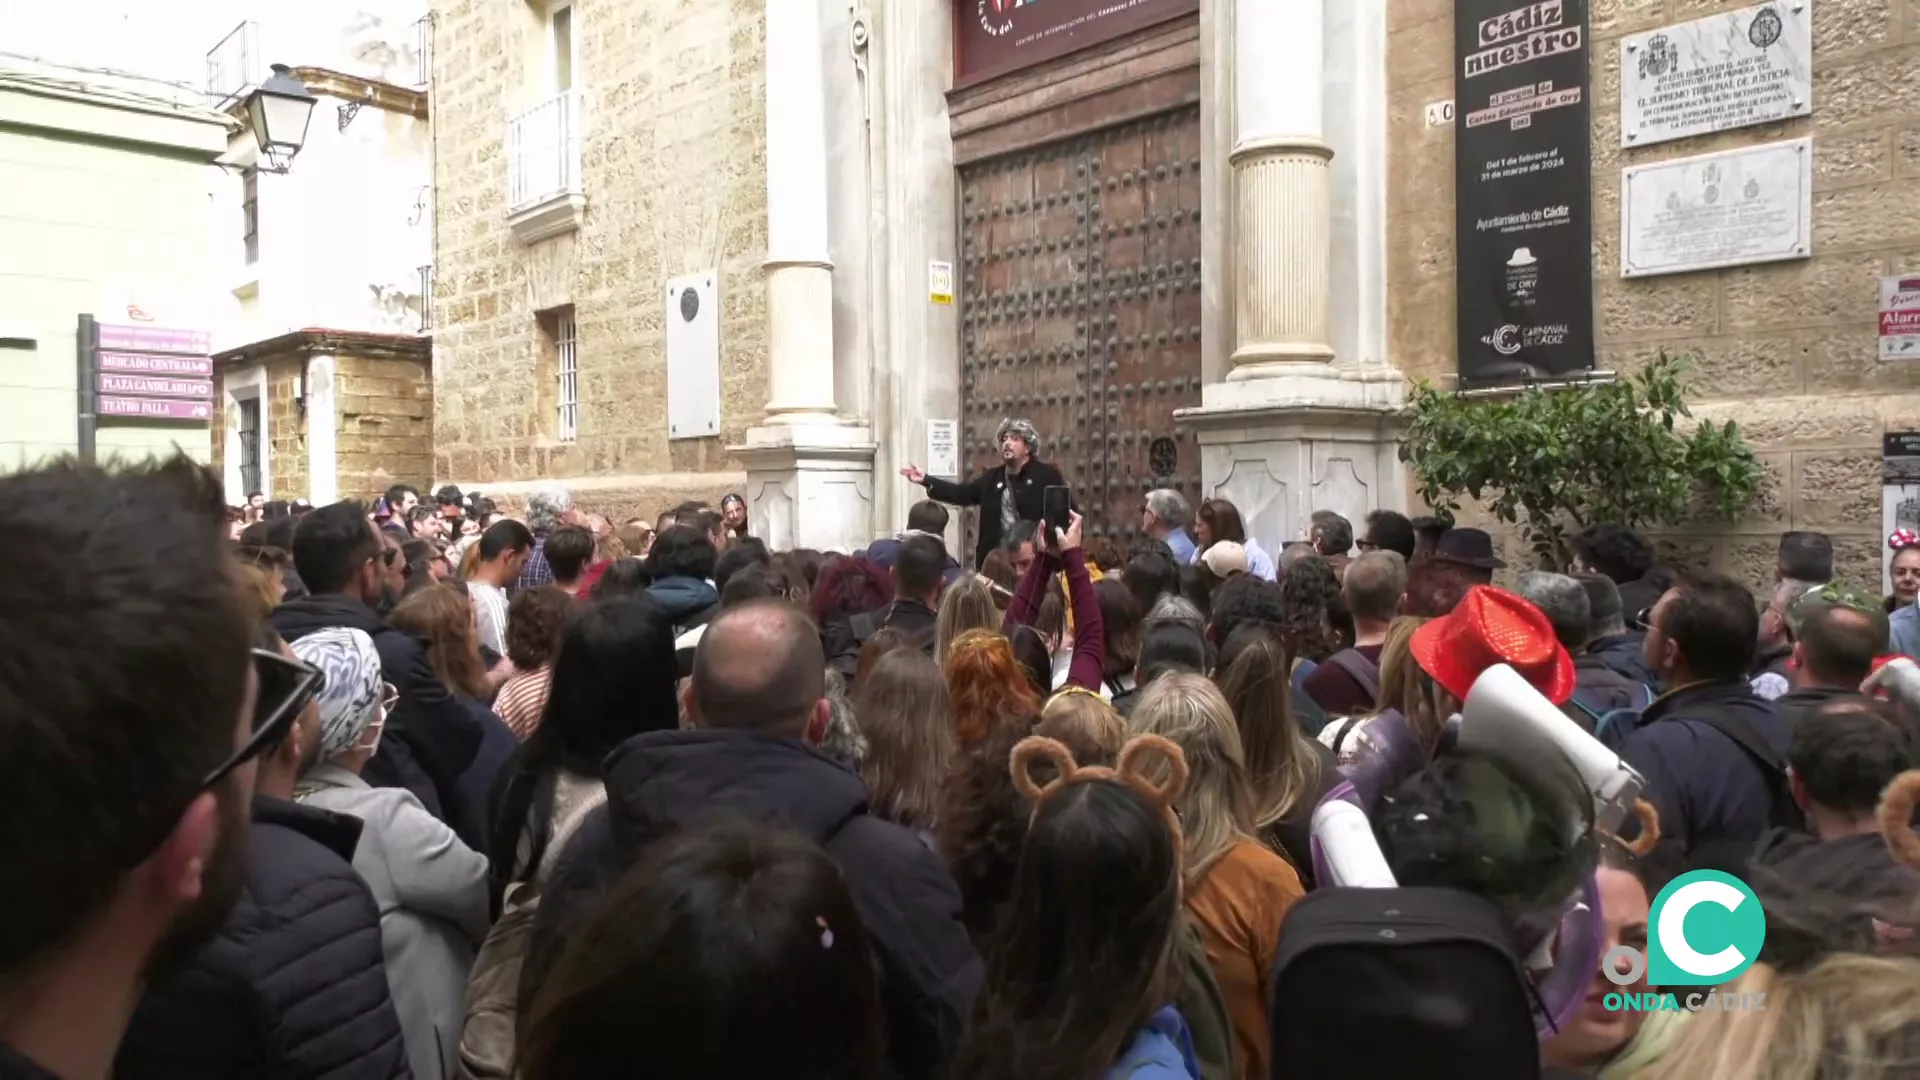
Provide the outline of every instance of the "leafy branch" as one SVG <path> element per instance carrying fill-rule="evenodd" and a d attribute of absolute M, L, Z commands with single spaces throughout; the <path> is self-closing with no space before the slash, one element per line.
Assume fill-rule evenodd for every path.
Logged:
<path fill-rule="evenodd" d="M 1460 508 L 1462 496 L 1484 504 L 1499 521 L 1520 525 L 1530 544 L 1547 565 L 1568 565 L 1568 530 L 1606 521 L 1634 526 L 1676 524 L 1697 507 L 1724 520 L 1737 519 L 1754 502 L 1764 470 L 1733 422 L 1700 421 L 1684 436 L 1676 431 L 1676 420 L 1692 416 L 1687 406 L 1686 359 L 1663 354 L 1636 374 L 1613 382 L 1593 382 L 1551 392 L 1532 386 L 1507 399 L 1473 401 L 1422 382 L 1410 402 L 1411 422 L 1399 455 L 1412 468 L 1421 498 L 1438 512 L 1451 514 Z"/>

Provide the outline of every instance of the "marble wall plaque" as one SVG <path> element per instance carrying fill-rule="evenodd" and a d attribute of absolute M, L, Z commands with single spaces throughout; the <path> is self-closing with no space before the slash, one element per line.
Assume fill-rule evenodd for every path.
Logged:
<path fill-rule="evenodd" d="M 1620 44 L 1621 95 L 1621 146 L 1636 147 L 1810 114 L 1812 110 L 1812 0 L 1783 0 L 1707 17 L 1624 38 Z"/>
<path fill-rule="evenodd" d="M 1621 277 L 1633 278 L 1810 257 L 1812 251 L 1811 230 L 1812 139 L 1799 139 L 1623 169 L 1621 209 Z"/>

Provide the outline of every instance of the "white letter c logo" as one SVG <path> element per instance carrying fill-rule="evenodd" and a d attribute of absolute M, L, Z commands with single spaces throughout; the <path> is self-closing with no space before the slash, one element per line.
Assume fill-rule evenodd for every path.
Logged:
<path fill-rule="evenodd" d="M 1746 898 L 1746 894 L 1733 886 L 1718 880 L 1698 880 L 1682 886 L 1666 900 L 1658 919 L 1659 944 L 1667 959 L 1683 971 L 1702 978 L 1720 976 L 1747 962 L 1747 958 L 1731 944 L 1710 956 L 1694 950 L 1686 940 L 1684 925 L 1687 914 L 1698 904 L 1712 903 L 1734 912 Z"/>

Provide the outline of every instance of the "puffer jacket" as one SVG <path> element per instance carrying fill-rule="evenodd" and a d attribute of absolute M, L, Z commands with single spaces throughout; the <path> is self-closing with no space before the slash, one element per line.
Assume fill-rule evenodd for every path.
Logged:
<path fill-rule="evenodd" d="M 520 985 L 523 1009 L 597 894 L 629 867 L 654 840 L 715 815 L 739 814 L 795 831 L 819 843 L 839 866 L 877 954 L 890 1062 L 897 1077 L 942 1077 L 981 978 L 981 964 L 960 920 L 961 896 L 944 862 L 910 831 L 868 813 L 867 790 L 860 777 L 810 745 L 740 730 L 666 730 L 628 739 L 606 760 L 607 804 L 587 817 L 555 867 L 542 898 Z"/>
<path fill-rule="evenodd" d="M 486 807 L 463 797 L 460 780 L 480 751 L 484 732 L 469 708 L 451 694 L 432 669 L 423 641 L 390 625 L 365 603 L 342 595 L 322 595 L 282 603 L 268 618 L 273 627 L 288 643 L 324 628 L 343 627 L 363 630 L 372 640 L 381 659 L 382 677 L 398 691 L 399 699 L 375 754 L 362 774 L 370 785 L 409 789 L 432 814 L 449 824 L 470 848 L 487 849 Z"/>
<path fill-rule="evenodd" d="M 248 884 L 219 933 L 181 970 L 147 988 L 114 1062 L 116 1080 L 387 1080 L 412 1076 L 386 973 L 378 907 L 351 862 L 363 824 L 358 818 L 258 795 L 253 801 Z"/>

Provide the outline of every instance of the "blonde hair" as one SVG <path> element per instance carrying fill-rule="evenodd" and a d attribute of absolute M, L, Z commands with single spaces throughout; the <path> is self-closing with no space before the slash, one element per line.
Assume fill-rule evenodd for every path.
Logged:
<path fill-rule="evenodd" d="M 1263 829 L 1291 813 L 1303 799 L 1313 798 L 1321 781 L 1321 759 L 1292 716 L 1290 673 L 1284 646 L 1272 635 L 1262 633 L 1236 656 L 1224 671 L 1217 673 L 1222 693 L 1232 709 L 1245 754 L 1248 779 L 1254 797 L 1253 825 Z"/>
<path fill-rule="evenodd" d="M 1655 1063 L 1632 1074 L 1635 1080 L 1695 1080 L 1702 1077 L 1750 1080 L 1865 1080 L 1911 1075 L 1920 1064 L 1920 959 L 1843 953 L 1830 956 L 1806 972 L 1786 974 L 1759 963 L 1717 996 L 1765 993 L 1764 1010 L 1704 1009 L 1687 1017 L 1678 1034 Z"/>
<path fill-rule="evenodd" d="M 1179 747 L 1186 759 L 1189 777 L 1179 805 L 1185 840 L 1184 879 L 1190 889 L 1204 879 L 1214 863 L 1237 843 L 1254 840 L 1252 799 L 1240 737 L 1228 701 L 1210 680 L 1195 674 L 1180 672 L 1163 675 L 1142 691 L 1129 720 L 1133 733 L 1160 735 Z"/>
<path fill-rule="evenodd" d="M 1048 734 L 1060 739 L 1065 735 L 1072 735 L 1098 746 L 1108 753 L 1117 755 L 1127 740 L 1128 732 L 1127 723 L 1111 705 L 1097 694 L 1080 687 L 1068 687 L 1054 694 L 1043 708 L 1036 734 Z"/>
<path fill-rule="evenodd" d="M 944 668 L 954 641 L 967 631 L 977 629 L 1000 630 L 1003 618 L 988 587 L 972 576 L 962 578 L 944 592 L 940 600 L 936 623 L 934 660 Z"/>

